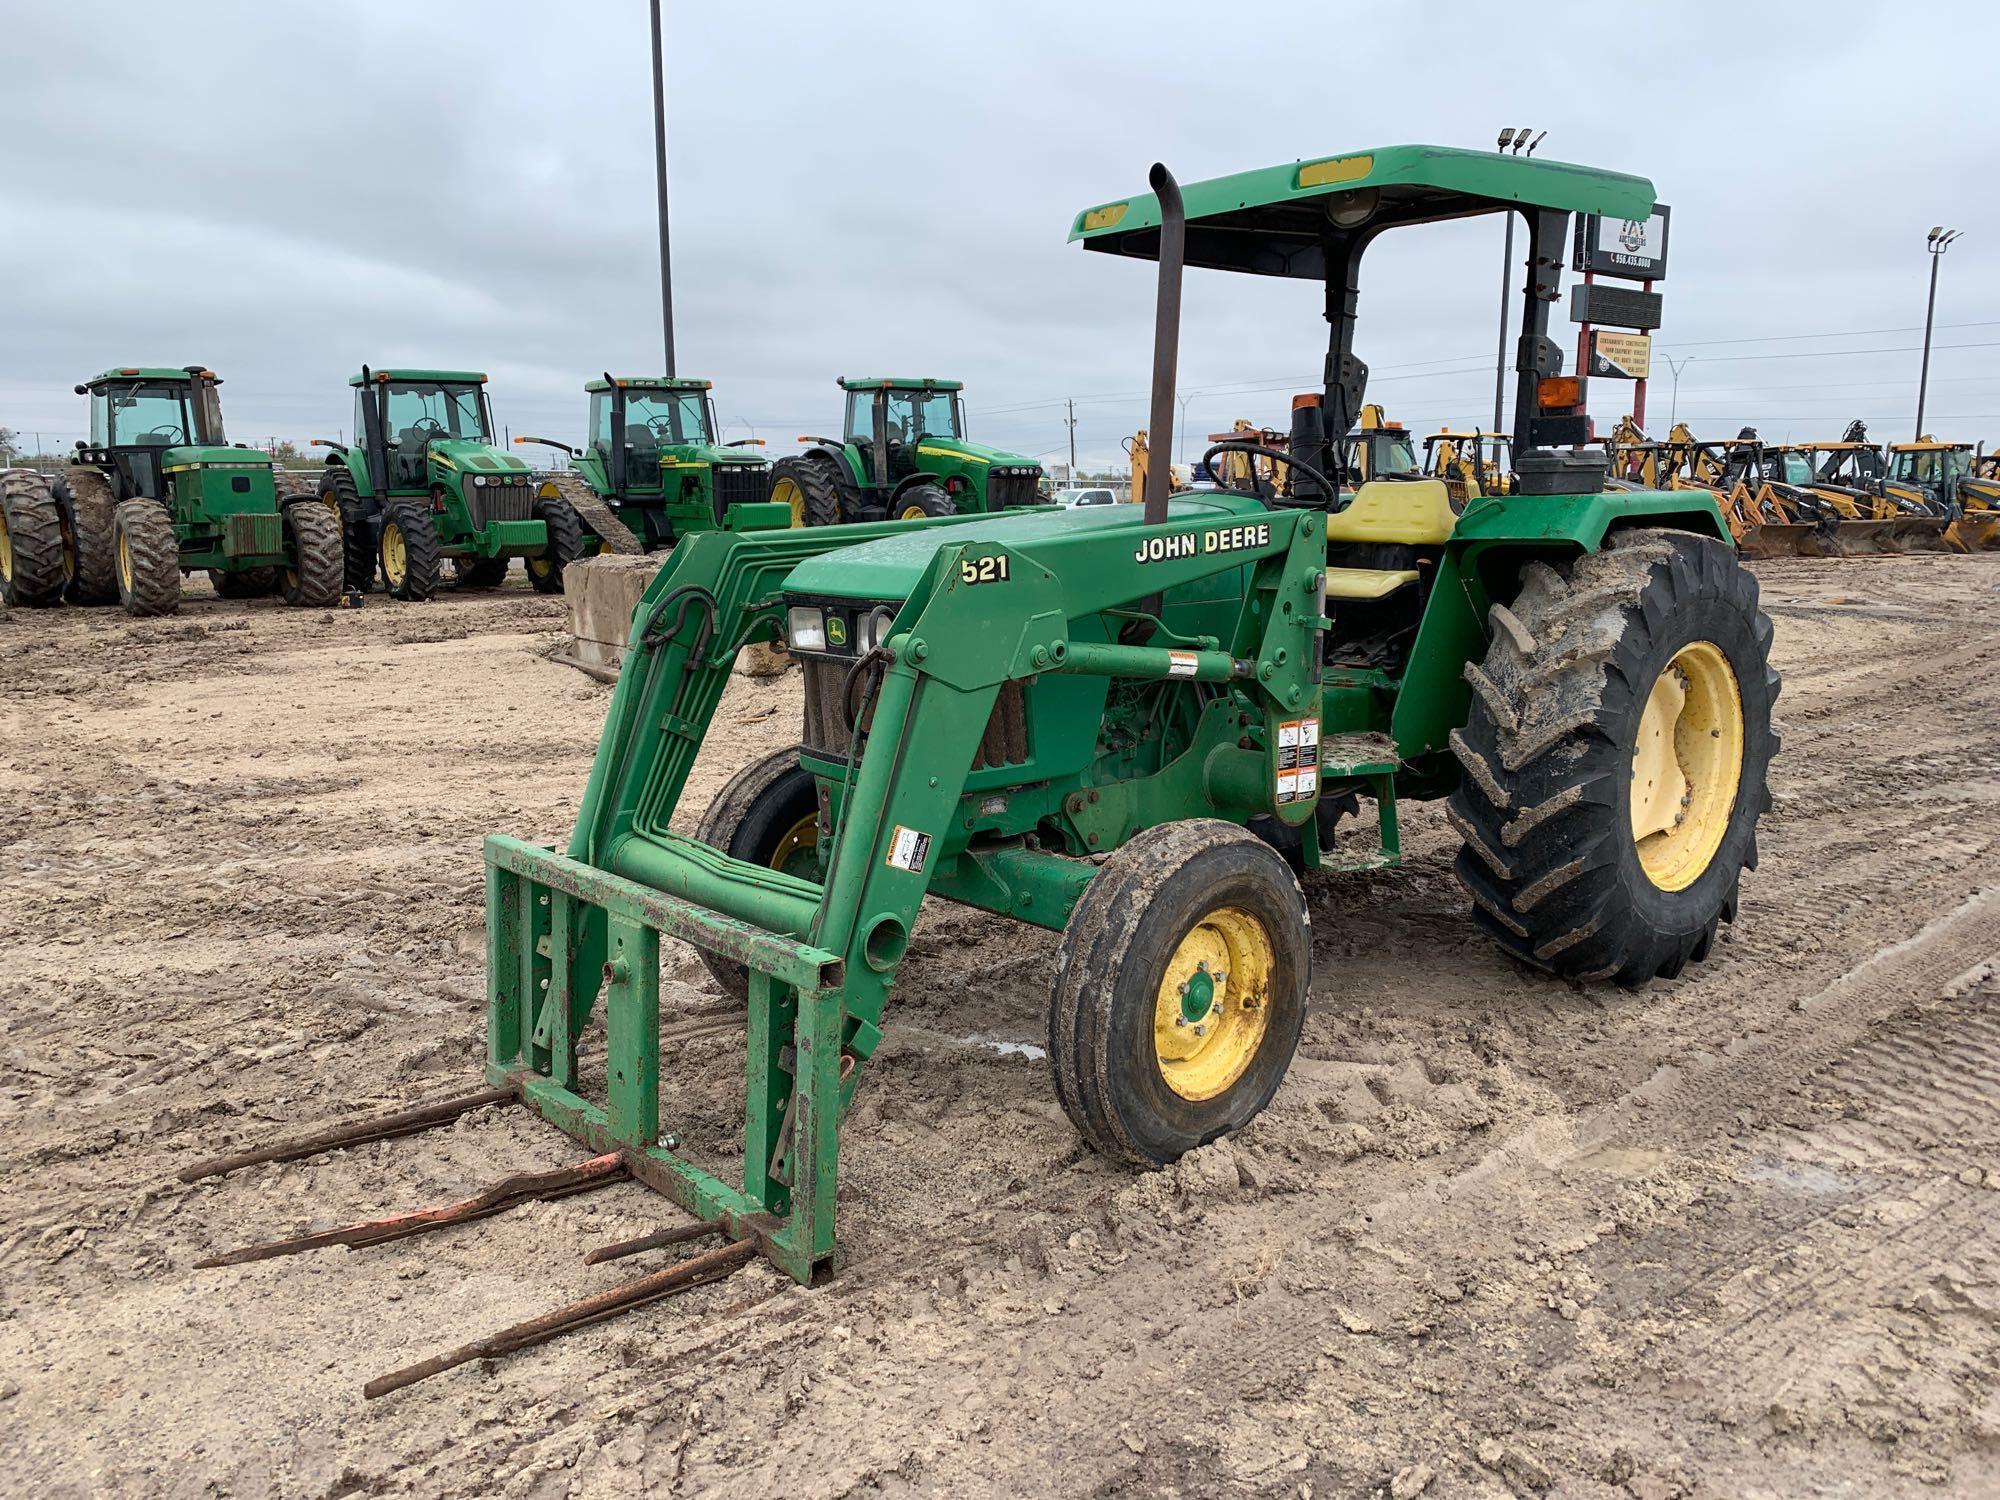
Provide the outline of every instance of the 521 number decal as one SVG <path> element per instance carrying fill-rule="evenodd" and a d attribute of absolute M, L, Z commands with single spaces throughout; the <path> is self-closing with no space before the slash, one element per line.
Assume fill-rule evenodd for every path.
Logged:
<path fill-rule="evenodd" d="M 1009 577 L 1009 558 L 1005 555 L 974 559 L 962 559 L 960 565 L 961 579 L 964 584 L 972 585 L 1006 581 Z"/>

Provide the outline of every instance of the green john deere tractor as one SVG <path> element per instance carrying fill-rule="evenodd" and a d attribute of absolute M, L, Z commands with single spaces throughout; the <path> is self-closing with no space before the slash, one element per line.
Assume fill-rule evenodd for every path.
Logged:
<path fill-rule="evenodd" d="M 637 552 L 669 548 L 683 535 L 707 529 L 741 529 L 747 524 L 772 524 L 769 514 L 740 509 L 768 501 L 771 468 L 760 455 L 743 450 L 762 445 L 758 438 L 719 443 L 709 380 L 672 377 L 614 377 L 608 373 L 584 387 L 589 395 L 589 438 L 581 449 L 551 439 L 520 436 L 515 443 L 551 446 L 566 454 L 574 467 L 544 477 L 542 495 L 564 498 L 614 551 Z"/>
<path fill-rule="evenodd" d="M 810 447 L 773 465 L 770 499 L 788 505 L 794 526 L 843 524 L 890 519 L 909 521 L 1043 504 L 1038 491 L 1044 473 L 1036 460 L 966 440 L 960 381 L 843 377 L 837 382 L 846 395 L 845 431 L 842 439 L 802 437 Z"/>
<path fill-rule="evenodd" d="M 348 382 L 355 390 L 354 445 L 313 440 L 330 451 L 319 494 L 340 518 L 346 542 L 346 587 L 366 591 L 378 574 L 392 598 L 428 600 L 438 587 L 445 558 L 450 558 L 460 588 L 493 588 L 503 582 L 512 558 L 524 558 L 531 583 L 541 593 L 561 592 L 563 568 L 576 557 L 600 550 L 601 541 L 564 498 L 540 494 L 534 475 L 522 460 L 493 446 L 494 427 L 483 373 L 460 371 L 364 368 Z"/>
<path fill-rule="evenodd" d="M 122 603 L 128 613 L 140 616 L 171 614 L 180 604 L 183 575 L 201 568 L 224 598 L 249 598 L 278 593 L 295 606 L 325 607 L 340 598 L 342 566 L 340 530 L 313 498 L 306 481 L 276 468 L 268 455 L 226 442 L 215 374 L 199 365 L 180 368 L 123 367 L 106 371 L 74 389 L 90 399 L 90 436 L 46 493 L 37 493 L 17 472 L 6 485 L 9 573 L 36 581 L 25 590 L 13 582 L 8 592 L 30 596 L 20 602 Z"/>
<path fill-rule="evenodd" d="M 1402 800 L 1444 799 L 1472 921 L 1510 957 L 1571 982 L 1669 979 L 1707 955 L 1754 859 L 1774 739 L 1770 627 L 1712 494 L 1612 489 L 1548 322 L 1574 212 L 1644 220 L 1655 202 L 1648 180 L 1561 163 L 1418 145 L 1301 160 L 1181 189 L 1157 166 L 1152 191 L 1085 210 L 1071 231 L 1089 250 L 1160 263 L 1150 435 L 1170 451 L 1182 264 L 1321 283 L 1331 331 L 1324 390 L 1295 409 L 1284 484 L 1269 497 L 1222 489 L 1170 497 L 1164 464 L 1149 471 L 1144 504 L 688 536 L 646 590 L 567 851 L 498 836 L 487 839 L 488 1090 L 186 1172 L 183 1176 L 399 1133 L 514 1097 L 596 1154 L 561 1171 L 511 1179 L 462 1204 L 238 1252 L 220 1263 L 332 1242 L 358 1243 L 628 1176 L 657 1189 L 699 1220 L 593 1252 L 593 1262 L 712 1235 L 723 1244 L 370 1383 L 370 1396 L 711 1280 L 758 1253 L 802 1282 L 835 1254 L 841 1122 L 892 1019 L 886 1006 L 927 893 L 1062 933 L 1046 1014 L 1053 1089 L 1084 1140 L 1116 1161 L 1153 1166 L 1251 1121 L 1285 1079 L 1313 992 L 1313 924 L 1295 870 L 1366 870 L 1397 862 Z M 1442 481 L 1422 474 L 1348 482 L 1345 456 L 1367 377 L 1352 349 L 1361 260 L 1375 240 L 1405 227 L 1502 211 L 1524 217 L 1529 268 L 1517 362 L 1516 493 L 1472 497 L 1456 515 Z M 740 1169 L 715 1170 L 715 1135 L 661 1116 L 661 939 L 693 943 L 722 988 L 746 1004 L 746 1104 Z M 741 645 L 783 638 L 804 666 L 801 743 L 743 769 L 686 832 L 675 813 Z M 1332 823 L 1370 797 L 1377 839 L 1332 841 Z M 1317 891 L 1320 924 L 1341 922 L 1344 882 Z M 1320 1003 L 1340 1004 L 1339 975 L 1321 972 Z"/>
<path fill-rule="evenodd" d="M 1160 262 L 1151 433 L 1164 450 L 1172 427 L 1182 264 L 1321 283 L 1331 337 L 1320 400 L 1296 404 L 1282 492 L 1169 495 L 1161 469 L 1138 505 L 688 537 L 645 593 L 575 830 L 563 854 L 504 836 L 488 839 L 489 1081 L 801 1279 L 833 1251 L 840 1120 L 890 1019 L 886 1004 L 926 893 L 1062 932 L 1046 1036 L 1055 1091 L 1084 1139 L 1116 1160 L 1159 1164 L 1250 1120 L 1269 1102 L 1291 1062 L 1311 990 L 1312 928 L 1294 871 L 1396 863 L 1403 800 L 1443 799 L 1471 919 L 1511 958 L 1572 982 L 1669 980 L 1707 955 L 1752 865 L 1773 752 L 1771 630 L 1713 497 L 1693 491 L 1612 490 L 1549 322 L 1573 212 L 1643 220 L 1655 202 L 1647 179 L 1557 162 L 1419 145 L 1298 161 L 1180 189 L 1157 167 L 1153 191 L 1079 213 L 1070 235 L 1092 251 Z M 1517 358 L 1516 493 L 1452 504 L 1442 481 L 1416 473 L 1350 482 L 1345 435 L 1359 424 L 1367 373 L 1353 346 L 1363 252 L 1403 227 L 1510 211 L 1523 217 L 1529 266 Z M 740 1187 L 687 1160 L 660 1122 L 657 958 L 662 935 L 691 942 L 748 1010 L 748 1106 Z M 805 670 L 801 743 L 742 771 L 689 834 L 672 821 L 739 647 L 782 638 Z M 1332 842 L 1333 822 L 1371 798 L 1376 836 L 1363 850 Z M 601 1015 L 602 1071 L 579 1071 L 578 1041 Z M 1340 919 L 1337 883 L 1320 894 L 1321 921 Z"/>

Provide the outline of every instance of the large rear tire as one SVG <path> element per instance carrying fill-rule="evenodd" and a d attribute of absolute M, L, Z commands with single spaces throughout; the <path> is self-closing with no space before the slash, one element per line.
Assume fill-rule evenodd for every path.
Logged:
<path fill-rule="evenodd" d="M 564 569 L 583 554 L 583 529 L 575 512 L 566 501 L 558 498 L 537 500 L 532 514 L 545 524 L 547 540 L 543 554 L 525 559 L 530 582 L 537 592 L 551 594 L 562 592 Z"/>
<path fill-rule="evenodd" d="M 351 593 L 367 593 L 374 584 L 378 567 L 374 537 L 352 473 L 342 464 L 328 464 L 321 477 L 317 494 L 337 521 L 344 552 L 343 589 Z"/>
<path fill-rule="evenodd" d="M 332 509 L 310 498 L 287 503 L 282 512 L 286 547 L 293 561 L 279 573 L 279 586 L 286 604 L 297 607 L 328 608 L 340 603 L 344 584 L 344 550 L 340 526 Z"/>
<path fill-rule="evenodd" d="M 128 614 L 137 617 L 163 616 L 176 612 L 182 595 L 178 545 L 171 518 L 160 502 L 137 497 L 117 504 L 114 516 L 114 570 L 121 603 Z"/>
<path fill-rule="evenodd" d="M 799 763 L 800 747 L 794 744 L 769 754 L 741 770 L 727 782 L 708 807 L 695 832 L 696 839 L 739 860 L 816 880 L 820 879 L 819 806 L 816 781 Z M 748 974 L 743 965 L 700 948 L 700 958 L 723 992 L 739 1001 L 748 1001 Z"/>
<path fill-rule="evenodd" d="M 1254 1119 L 1276 1092 L 1296 1051 L 1307 1004 L 1310 970 L 1310 919 L 1296 878 L 1276 851 L 1236 824 L 1196 818 L 1147 829 L 1115 852 L 1094 877 L 1069 919 L 1060 948 L 1048 1020 L 1049 1058 L 1058 1096 L 1078 1131 L 1099 1153 L 1142 1167 L 1161 1165 Z"/>
<path fill-rule="evenodd" d="M 1634 530 L 1560 568 L 1530 563 L 1515 601 L 1492 608 L 1492 643 L 1483 663 L 1466 666 L 1473 702 L 1467 725 L 1451 739 L 1466 776 L 1449 801 L 1448 816 L 1464 840 L 1456 871 L 1474 900 L 1474 918 L 1502 947 L 1523 961 L 1573 981 L 1609 979 L 1628 987 L 1675 976 L 1708 954 L 1720 922 L 1735 919 L 1741 870 L 1756 867 L 1756 822 L 1770 804 L 1766 770 L 1779 745 L 1770 720 L 1781 681 L 1769 663 L 1771 624 L 1759 610 L 1756 580 L 1723 542 L 1678 531 Z"/>
<path fill-rule="evenodd" d="M 431 600 L 438 584 L 442 562 L 441 547 L 433 516 L 427 506 L 411 503 L 391 504 L 384 515 L 376 553 L 388 594 L 399 600 L 419 602 Z"/>
<path fill-rule="evenodd" d="M 69 562 L 60 509 L 49 490 L 47 478 L 31 469 L 8 470 L 0 480 L 0 601 L 11 607 L 44 607 L 60 603 L 69 580 Z"/>
<path fill-rule="evenodd" d="M 835 460 L 823 453 L 809 452 L 780 459 L 773 467 L 770 500 L 790 506 L 793 527 L 832 525 L 840 524 L 845 513 L 843 502 L 852 486 L 842 482 L 846 477 Z"/>
<path fill-rule="evenodd" d="M 74 464 L 56 481 L 53 490 L 64 516 L 73 563 L 68 594 L 70 601 L 87 606 L 117 603 L 121 597 L 116 574 L 115 541 L 115 514 L 118 503 L 107 477 L 93 466 Z"/>

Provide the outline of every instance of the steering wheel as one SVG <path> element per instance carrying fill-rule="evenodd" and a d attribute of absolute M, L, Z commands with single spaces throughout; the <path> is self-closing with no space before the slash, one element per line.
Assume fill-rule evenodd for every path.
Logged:
<path fill-rule="evenodd" d="M 141 442 L 158 437 L 163 445 L 168 445 L 184 442 L 185 438 L 181 428 L 175 424 L 162 424 L 141 434 Z"/>
<path fill-rule="evenodd" d="M 672 426 L 670 420 L 665 417 L 654 417 L 648 421 L 648 429 L 658 443 L 670 445 L 672 441 Z"/>
<path fill-rule="evenodd" d="M 425 442 L 446 436 L 446 430 L 436 418 L 422 417 L 404 429 L 402 435 L 406 439 L 414 434 L 423 434 Z"/>
<path fill-rule="evenodd" d="M 1201 463 L 1214 472 L 1212 460 L 1220 453 L 1235 451 L 1266 457 L 1289 466 L 1317 482 L 1333 500 L 1326 508 L 1330 514 L 1345 509 L 1352 497 L 1342 498 L 1339 489 L 1318 469 L 1291 456 L 1282 450 L 1243 440 L 1227 440 L 1213 445 L 1203 454 Z M 1230 489 L 1223 492 L 1263 501 L 1278 498 L 1264 493 L 1266 482 L 1256 474 L 1253 467 L 1253 492 Z"/>

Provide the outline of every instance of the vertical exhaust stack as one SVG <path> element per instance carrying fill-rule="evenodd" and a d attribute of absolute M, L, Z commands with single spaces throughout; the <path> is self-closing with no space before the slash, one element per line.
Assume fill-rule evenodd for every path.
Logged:
<path fill-rule="evenodd" d="M 1178 184 L 1164 164 L 1155 163 L 1148 175 L 1160 209 L 1159 266 L 1148 447 L 1165 458 L 1148 466 L 1144 490 L 1144 522 L 1149 525 L 1165 522 L 1170 484 L 1177 373 L 1177 354 L 1185 244 L 1185 213 Z"/>

